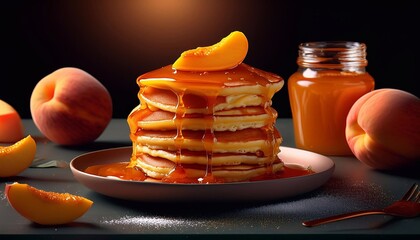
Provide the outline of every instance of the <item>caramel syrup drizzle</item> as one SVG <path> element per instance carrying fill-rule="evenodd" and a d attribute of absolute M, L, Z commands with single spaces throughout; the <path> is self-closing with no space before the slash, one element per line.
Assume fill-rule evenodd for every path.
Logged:
<path fill-rule="evenodd" d="M 214 181 L 212 173 L 212 165 L 213 147 L 214 143 L 216 140 L 214 132 L 213 123 L 214 125 L 214 108 L 217 96 L 212 96 L 207 98 L 208 102 L 208 111 L 204 118 L 205 124 L 206 124 L 205 128 L 205 132 L 202 139 L 206 153 L 207 162 L 205 175 L 203 179 L 199 179 L 200 182 L 212 182 Z"/>
<path fill-rule="evenodd" d="M 161 181 L 168 182 L 179 181 L 179 179 L 184 177 L 185 173 L 182 166 L 181 161 L 183 145 L 184 141 L 183 133 L 183 120 L 186 113 L 186 109 L 183 97 L 186 93 L 187 89 L 171 89 L 177 96 L 178 102 L 173 120 L 175 124 L 177 133 L 174 140 L 176 149 L 176 167 Z M 213 145 L 216 140 L 213 127 L 214 121 L 214 107 L 216 104 L 217 94 L 211 94 L 206 96 L 207 104 L 207 110 L 203 117 L 204 128 L 205 130 L 202 139 L 202 141 L 206 154 L 207 161 L 205 175 L 201 178 L 197 179 L 198 183 L 204 183 L 215 182 L 219 180 L 214 179 L 212 172 L 212 167 Z"/>
<path fill-rule="evenodd" d="M 167 176 L 162 179 L 162 181 L 166 182 L 170 182 L 172 181 L 171 177 L 176 174 L 181 175 L 185 175 L 185 172 L 182 167 L 181 162 L 182 152 L 184 140 L 183 131 L 183 118 L 185 115 L 186 111 L 184 102 L 183 97 L 185 94 L 185 90 L 181 90 L 179 94 L 176 94 L 178 99 L 178 103 L 176 107 L 176 112 L 174 116 L 173 121 L 175 122 L 176 130 L 177 132 L 174 140 L 176 149 L 176 166 Z"/>

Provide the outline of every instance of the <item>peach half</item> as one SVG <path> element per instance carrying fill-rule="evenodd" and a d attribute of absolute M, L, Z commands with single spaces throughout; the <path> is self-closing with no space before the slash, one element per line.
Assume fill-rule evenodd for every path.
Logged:
<path fill-rule="evenodd" d="M 32 137 L 30 135 L 9 146 L 0 146 L 0 177 L 8 177 L 15 176 L 22 172 L 30 166 L 33 161 L 35 157 L 36 151 L 36 143 Z"/>
<path fill-rule="evenodd" d="M 12 184 L 6 184 L 5 190 L 5 194 L 11 206 L 20 214 L 24 217 L 36 223 L 44 225 L 57 225 L 69 223 L 82 216 L 89 210 L 93 203 L 93 201 L 83 197 L 67 193 L 47 192 L 28 185 L 15 182 Z"/>
<path fill-rule="evenodd" d="M 6 102 L 2 100 L 0 100 L 0 142 L 15 142 L 23 138 L 24 136 L 24 129 L 22 123 L 21 118 L 17 111 L 9 104 Z"/>
<path fill-rule="evenodd" d="M 217 43 L 211 46 L 201 47 L 185 51 L 181 55 L 173 64 L 172 67 L 177 70 L 188 71 L 215 71 L 234 68 L 244 60 L 247 54 L 248 48 L 248 42 L 246 37 L 241 31 L 234 31 Z"/>
<path fill-rule="evenodd" d="M 355 102 L 348 113 L 345 132 L 347 141 L 350 148 L 356 157 L 362 162 L 375 169 L 390 170 L 405 168 L 414 164 L 419 163 L 420 157 L 420 99 L 412 94 L 402 90 L 387 88 L 375 90 L 364 95 Z"/>

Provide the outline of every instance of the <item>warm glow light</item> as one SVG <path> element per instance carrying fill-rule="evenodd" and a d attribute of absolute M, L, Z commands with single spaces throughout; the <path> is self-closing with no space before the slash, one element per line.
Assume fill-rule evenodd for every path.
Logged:
<path fill-rule="evenodd" d="M 218 3 L 210 1 L 180 0 L 143 0 L 139 1 L 122 1 L 119 5 L 106 2 L 97 6 L 84 7 L 84 11 L 80 13 L 78 18 L 72 17 L 72 10 L 63 9 L 58 13 L 68 26 L 62 29 L 73 29 L 75 24 L 81 31 L 78 36 L 79 45 L 77 51 L 87 50 L 100 52 L 100 55 L 113 55 L 118 59 L 101 59 L 126 66 L 128 62 L 144 62 L 154 66 L 149 69 L 171 63 L 176 60 L 180 53 L 191 46 L 210 45 L 236 28 L 228 28 L 224 30 L 220 27 L 230 22 L 229 17 L 233 19 L 234 15 L 230 14 L 231 9 Z M 62 34 L 71 36 L 70 32 L 67 30 Z M 216 18 L 214 12 L 219 12 Z M 74 43 L 69 47 L 73 47 Z"/>
<path fill-rule="evenodd" d="M 164 15 L 161 17 L 163 17 L 174 14 L 181 15 L 179 14 L 185 13 L 192 9 L 190 9 L 195 1 L 187 0 L 162 0 L 158 1 L 154 0 L 142 0 L 144 1 L 139 1 L 137 2 L 141 5 L 139 6 L 142 7 L 147 11 L 153 13 L 158 13 Z"/>

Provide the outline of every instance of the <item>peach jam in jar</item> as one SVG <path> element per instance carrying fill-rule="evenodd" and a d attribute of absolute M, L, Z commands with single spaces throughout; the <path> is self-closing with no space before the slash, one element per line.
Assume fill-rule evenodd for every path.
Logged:
<path fill-rule="evenodd" d="M 345 139 L 345 127 L 347 115 L 354 102 L 363 95 L 374 89 L 374 78 L 364 69 L 367 65 L 366 52 L 366 44 L 357 42 L 338 41 L 334 42 L 309 42 L 300 44 L 297 61 L 298 69 L 288 80 L 288 88 L 293 120 L 296 147 L 326 155 L 353 155 Z"/>

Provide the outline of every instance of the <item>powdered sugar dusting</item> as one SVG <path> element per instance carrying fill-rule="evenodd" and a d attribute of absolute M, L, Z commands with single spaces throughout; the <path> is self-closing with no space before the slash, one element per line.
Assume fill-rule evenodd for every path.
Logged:
<path fill-rule="evenodd" d="M 194 221 L 186 219 L 177 219 L 169 217 L 147 216 L 125 216 L 118 219 L 107 220 L 103 220 L 102 223 L 108 225 L 120 225 L 137 227 L 150 228 L 158 229 L 175 228 L 179 228 L 180 226 L 185 227 L 196 227 L 204 223 L 196 220 Z"/>

